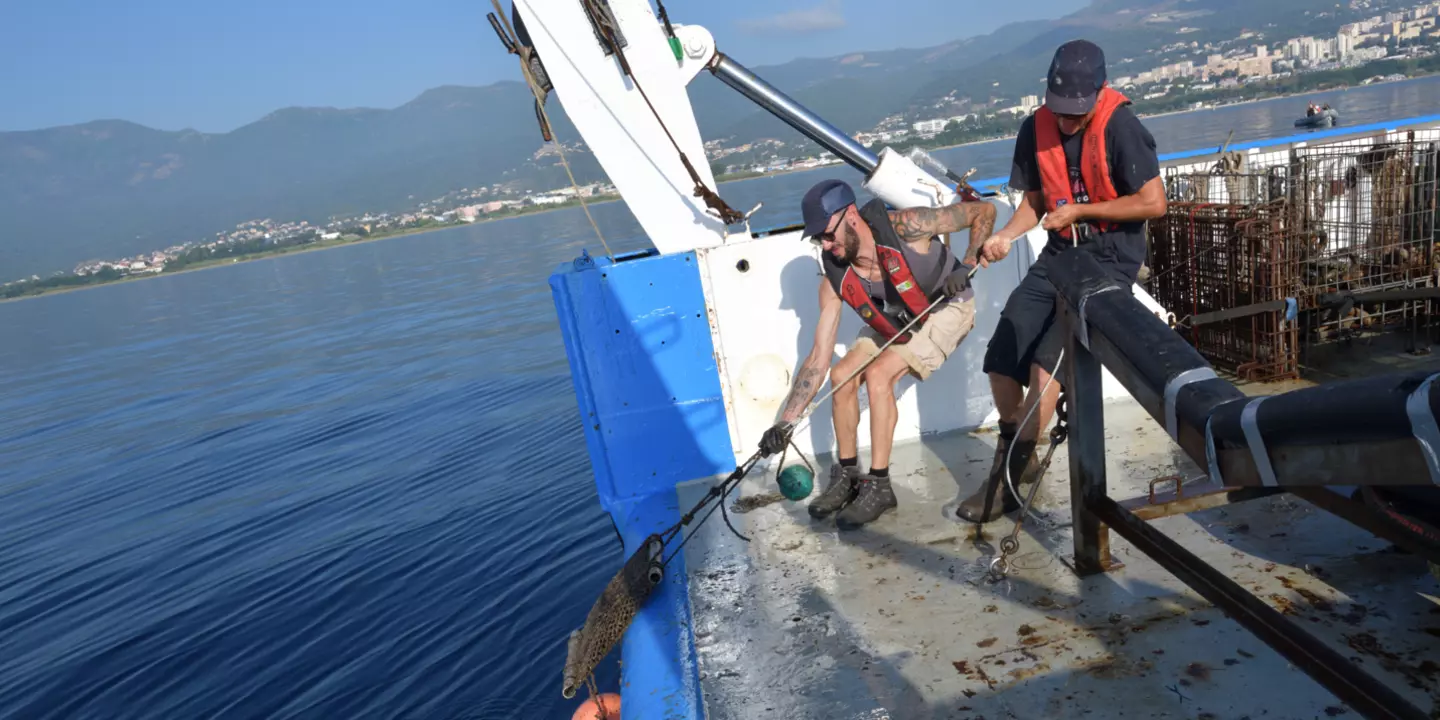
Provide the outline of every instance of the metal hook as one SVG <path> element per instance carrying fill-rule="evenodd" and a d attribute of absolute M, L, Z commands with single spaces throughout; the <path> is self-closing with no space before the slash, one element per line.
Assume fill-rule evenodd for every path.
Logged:
<path fill-rule="evenodd" d="M 992 581 L 998 582 L 1006 577 L 1010 568 L 1008 559 L 1003 554 L 993 559 L 989 566 L 989 571 Z"/>

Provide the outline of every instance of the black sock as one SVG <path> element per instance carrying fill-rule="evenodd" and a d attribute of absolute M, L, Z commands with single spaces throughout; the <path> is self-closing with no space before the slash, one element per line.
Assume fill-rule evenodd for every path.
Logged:
<path fill-rule="evenodd" d="M 871 468 L 869 475 L 874 478 L 881 479 L 888 479 L 888 466 L 884 468 Z"/>
<path fill-rule="evenodd" d="M 854 467 L 858 466 L 858 457 L 851 458 L 840 458 L 839 461 L 840 466 L 845 467 Z"/>
<path fill-rule="evenodd" d="M 1009 439 L 1013 439 L 1018 431 L 1018 423 L 1009 423 L 1002 420 L 999 424 L 1000 434 L 1002 438 Z"/>

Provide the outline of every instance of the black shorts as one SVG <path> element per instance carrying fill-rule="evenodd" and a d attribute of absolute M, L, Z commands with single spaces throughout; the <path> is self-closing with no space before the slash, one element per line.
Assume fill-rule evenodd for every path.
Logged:
<path fill-rule="evenodd" d="M 986 352 L 983 365 L 983 372 L 1006 375 L 1016 380 L 1023 387 L 1029 385 L 1031 364 L 1038 364 L 1048 372 L 1058 372 L 1057 361 L 1065 344 L 1060 326 L 1056 321 L 1056 289 L 1048 278 L 1048 263 L 1056 253 L 1047 247 L 1040 255 L 1008 299 Z M 1101 256 L 1102 264 L 1111 275 L 1122 282 L 1131 283 L 1135 281 L 1133 273 Z"/>

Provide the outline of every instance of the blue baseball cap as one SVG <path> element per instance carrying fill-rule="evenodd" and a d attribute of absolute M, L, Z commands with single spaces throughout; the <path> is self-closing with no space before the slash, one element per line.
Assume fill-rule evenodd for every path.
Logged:
<path fill-rule="evenodd" d="M 1047 77 L 1047 89 L 1045 104 L 1052 112 L 1067 115 L 1083 115 L 1094 107 L 1099 92 L 1105 84 L 1107 79 L 1104 54 L 1100 47 L 1086 40 L 1075 40 L 1059 46 L 1053 58 Z"/>
<path fill-rule="evenodd" d="M 804 236 L 808 238 L 816 236 L 826 230 L 834 214 L 857 202 L 852 189 L 848 184 L 839 180 L 831 179 L 819 182 L 808 191 L 802 201 L 802 214 L 804 222 Z"/>

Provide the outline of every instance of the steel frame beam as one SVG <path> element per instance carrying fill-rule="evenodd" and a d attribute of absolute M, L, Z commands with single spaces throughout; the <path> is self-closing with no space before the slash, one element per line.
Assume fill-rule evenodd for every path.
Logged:
<path fill-rule="evenodd" d="M 1130 295 L 1129 288 L 1108 277 L 1093 256 L 1082 250 L 1071 250 L 1046 260 L 1051 280 L 1059 291 L 1057 302 L 1069 309 L 1070 326 L 1080 325 L 1076 309 L 1085 299 L 1088 349 L 1162 427 L 1173 418 L 1177 445 L 1202 468 L 1208 468 L 1207 451 L 1214 449 L 1216 472 L 1227 487 L 1268 485 L 1271 478 L 1258 466 L 1242 418 L 1254 399 L 1219 377 L 1184 384 L 1167 403 L 1166 385 L 1187 371 L 1211 368 L 1201 355 L 1171 328 Z M 1334 383 L 1270 396 L 1250 411 L 1266 451 L 1261 455 L 1273 471 L 1273 486 L 1353 485 L 1355 477 L 1369 477 L 1377 485 L 1432 485 L 1431 471 L 1425 452 L 1414 436 L 1406 402 L 1431 373 L 1421 372 L 1379 376 Z M 1440 383 L 1432 383 L 1426 400 L 1431 412 L 1440 417 Z M 1213 442 L 1207 444 L 1207 425 Z"/>
<path fill-rule="evenodd" d="M 1427 718 L 1428 714 L 1108 496 L 1104 456 L 1103 367 L 1109 370 L 1201 467 L 1217 469 L 1226 486 L 1239 486 L 1155 505 L 1154 517 L 1188 512 L 1181 503 L 1214 506 L 1229 503 L 1234 495 L 1257 497 L 1289 491 L 1388 539 L 1364 507 L 1317 485 L 1350 485 L 1334 478 L 1406 469 L 1397 484 L 1429 484 L 1429 469 L 1415 439 L 1402 432 L 1393 406 L 1398 396 L 1400 418 L 1408 420 L 1404 403 L 1423 378 L 1353 380 L 1348 387 L 1289 392 L 1302 400 L 1267 400 L 1276 409 L 1267 425 L 1252 409 L 1250 435 L 1240 427 L 1240 412 L 1253 401 L 1229 383 L 1216 377 L 1168 388 L 1182 372 L 1209 367 L 1192 347 L 1109 278 L 1090 254 L 1075 248 L 1051 259 L 1050 276 L 1057 289 L 1057 323 L 1065 339 L 1064 386 L 1069 397 L 1071 497 L 1076 572 L 1084 576 L 1120 567 L 1109 555 L 1109 528 L 1231 617 L 1366 718 Z M 1301 418 L 1303 413 L 1343 413 L 1346 407 L 1366 399 L 1370 428 L 1338 435 Z M 1267 446 L 1263 453 L 1251 453 L 1248 441 L 1258 433 Z M 1261 459 L 1272 468 L 1269 478 L 1258 464 Z M 1341 467 L 1324 469 L 1322 463 L 1338 463 Z M 1426 398 L 1434 409 L 1435 393 Z"/>
<path fill-rule="evenodd" d="M 1165 535 L 1106 496 L 1089 500 L 1086 511 L 1099 519 L 1202 596 L 1217 606 L 1363 716 L 1368 718 L 1419 719 L 1430 717 L 1390 688 L 1352 663 L 1346 658 Z"/>
<path fill-rule="evenodd" d="M 1215 488 L 1210 486 L 1204 491 L 1187 493 L 1169 492 L 1150 498 L 1138 498 L 1119 502 L 1122 508 L 1147 521 L 1220 507 L 1285 493 L 1288 489 L 1263 487 L 1227 488 Z"/>
<path fill-rule="evenodd" d="M 1082 576 L 1117 569 L 1120 565 L 1111 557 L 1108 532 L 1098 517 L 1089 510 L 1094 501 L 1108 497 L 1105 457 L 1103 380 L 1101 362 L 1076 340 L 1074 333 L 1068 333 L 1065 350 L 1063 385 L 1068 393 L 1069 453 L 1075 570 Z M 1071 327 L 1073 311 L 1061 302 L 1062 328 Z"/>

